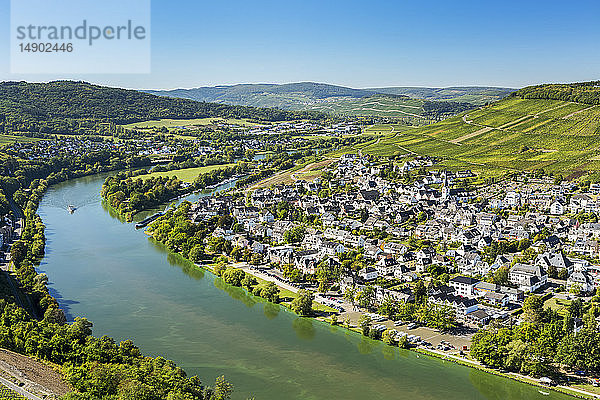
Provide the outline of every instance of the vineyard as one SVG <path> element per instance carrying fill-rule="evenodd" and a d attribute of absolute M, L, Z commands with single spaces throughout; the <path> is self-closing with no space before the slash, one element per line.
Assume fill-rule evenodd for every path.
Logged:
<path fill-rule="evenodd" d="M 5 387 L 0 385 L 0 400 L 24 399 L 25 398 L 15 392 Z"/>
<path fill-rule="evenodd" d="M 565 175 L 587 173 L 594 181 L 600 181 L 600 106 L 558 100 L 536 99 L 523 99 L 516 96 L 511 96 L 492 105 L 465 112 L 455 117 L 427 126 L 390 133 L 375 143 L 368 145 L 361 150 L 365 153 L 378 156 L 395 157 L 408 153 L 440 157 L 443 165 L 451 169 L 469 168 L 486 175 L 498 175 L 514 171 L 543 169 L 547 172 Z"/>

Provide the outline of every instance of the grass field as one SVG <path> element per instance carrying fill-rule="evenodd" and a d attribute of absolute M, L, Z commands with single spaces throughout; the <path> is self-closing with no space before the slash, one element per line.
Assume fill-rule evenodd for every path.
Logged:
<path fill-rule="evenodd" d="M 258 124 L 241 119 L 204 118 L 199 119 L 169 119 L 153 120 L 123 125 L 124 128 L 131 129 L 148 129 L 165 127 L 170 130 L 174 130 L 187 128 L 191 128 L 221 123 L 232 124 L 246 126 L 253 126 Z"/>
<path fill-rule="evenodd" d="M 547 172 L 560 173 L 566 176 L 577 171 L 586 171 L 591 177 L 600 176 L 600 107 L 561 101 L 523 99 L 511 97 L 494 104 L 427 126 L 392 133 L 362 148 L 363 153 L 391 158 L 409 151 L 420 155 L 437 156 L 443 160 L 442 164 L 451 169 L 469 168 L 482 174 L 499 175 L 511 171 L 532 170 L 542 168 Z M 375 129 L 379 132 L 385 133 L 385 126 L 377 125 Z"/>
<path fill-rule="evenodd" d="M 6 144 L 18 142 L 33 142 L 42 140 L 44 139 L 26 137 L 24 136 L 2 135 L 0 135 L 0 144 Z"/>
<path fill-rule="evenodd" d="M 335 161 L 333 158 L 328 158 L 324 160 L 317 160 L 313 158 L 312 160 L 303 164 L 299 164 L 288 170 L 280 172 L 255 184 L 250 188 L 251 190 L 269 187 L 281 184 L 291 184 L 297 180 L 301 179 L 311 181 L 320 176 L 321 176 L 323 169 Z"/>
<path fill-rule="evenodd" d="M 194 181 L 200 174 L 206 173 L 217 169 L 221 169 L 227 167 L 231 167 L 237 164 L 232 163 L 228 164 L 215 165 L 193 168 L 173 170 L 165 172 L 155 172 L 145 175 L 140 176 L 143 179 L 147 179 L 151 177 L 171 177 L 176 176 L 179 180 L 190 183 Z"/>
<path fill-rule="evenodd" d="M 567 300 L 559 299 L 552 297 L 554 298 L 547 299 L 544 303 L 544 308 L 550 308 L 554 311 L 557 311 L 560 315 L 564 314 L 564 310 L 570 305 L 571 301 Z"/>

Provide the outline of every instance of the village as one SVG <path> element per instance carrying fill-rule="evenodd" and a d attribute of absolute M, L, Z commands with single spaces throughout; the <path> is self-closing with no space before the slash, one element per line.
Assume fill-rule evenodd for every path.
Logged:
<path fill-rule="evenodd" d="M 550 177 L 513 179 L 469 190 L 461 187 L 460 180 L 475 176 L 469 170 L 453 172 L 435 168 L 435 160 L 420 157 L 393 167 L 398 174 L 409 174 L 413 171 L 427 171 L 409 184 L 384 178 L 389 165 L 378 165 L 358 154 L 346 154 L 312 182 L 298 179 L 292 184 L 262 188 L 240 195 L 223 194 L 202 198 L 190 207 L 189 218 L 196 223 L 230 213 L 235 222 L 229 227 L 217 227 L 211 237 L 231 242 L 232 247 L 253 253 L 252 262 L 235 264 L 251 273 L 294 289 L 310 289 L 317 293 L 317 300 L 339 311 L 339 319 L 356 328 L 368 320 L 371 327 L 380 331 L 391 329 L 394 335 L 405 335 L 414 343 L 456 352 L 468 349 L 470 335 L 488 324 L 512 326 L 520 322 L 521 307 L 530 294 L 537 293 L 547 302 L 569 301 L 578 298 L 588 301 L 600 282 L 599 248 L 600 224 L 596 219 L 600 184 L 581 188 L 574 182 L 555 182 Z M 425 296 L 428 304 L 443 311 L 443 329 L 435 329 L 418 315 L 408 315 L 406 321 L 398 318 L 398 305 L 414 303 L 419 296 Z M 392 303 L 395 312 L 382 316 Z"/>

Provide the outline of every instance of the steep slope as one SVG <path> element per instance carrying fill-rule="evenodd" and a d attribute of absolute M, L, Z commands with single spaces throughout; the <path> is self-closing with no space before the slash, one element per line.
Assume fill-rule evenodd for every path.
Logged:
<path fill-rule="evenodd" d="M 469 168 L 496 175 L 504 172 L 543 169 L 548 172 L 575 176 L 588 173 L 600 179 L 600 105 L 595 105 L 595 98 L 600 95 L 600 88 L 588 85 L 582 90 L 563 89 L 571 93 L 572 97 L 561 96 L 566 99 L 585 99 L 589 104 L 544 98 L 526 98 L 534 94 L 538 97 L 557 97 L 556 93 L 548 85 L 535 88 L 526 88 L 495 104 L 477 109 L 432 125 L 402 132 L 383 139 L 372 154 L 387 156 L 394 156 L 412 152 L 419 154 L 441 157 L 449 168 Z"/>
<path fill-rule="evenodd" d="M 507 96 L 516 89 L 492 87 L 458 87 L 436 88 L 402 87 L 374 88 L 366 89 L 386 94 L 405 95 L 410 97 L 434 101 L 443 101 L 466 102 L 477 105 L 482 105 L 499 100 Z"/>

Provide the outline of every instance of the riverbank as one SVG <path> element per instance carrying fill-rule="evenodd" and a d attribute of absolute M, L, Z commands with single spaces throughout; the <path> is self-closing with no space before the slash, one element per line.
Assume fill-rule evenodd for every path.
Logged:
<path fill-rule="evenodd" d="M 587 399 L 600 399 L 600 395 L 572 387 L 562 385 L 552 386 L 543 385 L 538 381 L 531 377 L 515 373 L 506 373 L 483 366 L 478 362 L 465 357 L 461 357 L 435 350 L 418 347 L 411 350 L 421 354 L 447 361 L 478 370 L 494 375 L 505 378 L 510 379 L 546 390 L 550 390 L 578 398 Z"/>
<path fill-rule="evenodd" d="M 533 386 L 539 388 L 540 393 L 550 390 L 559 393 L 582 399 L 600 399 L 600 395 L 576 388 L 562 385 L 554 386 L 550 386 L 544 385 L 535 379 L 528 376 L 515 373 L 507 373 L 486 367 L 475 360 L 470 359 L 466 356 L 462 357 L 421 346 L 411 347 L 408 350 L 431 357 L 447 361 L 466 367 L 475 369 L 493 375 Z M 229 265 L 240 269 L 256 278 L 260 283 L 269 281 L 275 283 L 283 293 L 294 293 L 294 288 L 284 286 L 282 283 L 272 279 L 265 279 L 257 270 L 249 268 L 243 268 L 240 263 Z M 354 325 L 346 325 L 339 321 L 334 324 L 330 317 L 318 316 L 307 317 L 324 324 L 338 327 L 361 336 L 363 336 L 360 328 Z M 195 266 L 209 272 L 218 278 L 211 265 L 194 263 Z M 278 303 L 292 312 L 293 312 L 287 303 Z M 336 315 L 338 314 L 336 310 L 331 309 Z M 250 295 L 254 296 L 253 294 L 244 289 Z"/>
<path fill-rule="evenodd" d="M 506 373 L 493 369 L 485 367 L 478 362 L 465 357 L 460 357 L 456 355 L 443 352 L 419 345 L 419 346 L 408 349 L 414 352 L 428 356 L 452 362 L 459 365 L 475 369 L 493 375 L 537 387 L 542 392 L 550 390 L 562 394 L 585 399 L 600 399 L 600 395 L 595 394 L 587 391 L 567 386 L 547 386 L 542 384 L 534 378 L 514 373 Z M 266 282 L 272 282 L 277 285 L 283 297 L 293 296 L 298 290 L 290 285 L 263 274 L 258 269 L 249 267 L 244 263 L 231 263 L 227 266 L 239 269 L 252 276 L 257 280 L 259 284 Z M 338 311 L 328 307 L 332 313 L 329 315 L 315 315 L 307 317 L 324 324 L 339 327 L 363 337 L 361 330 L 354 324 L 345 324 L 339 320 L 335 323 L 330 315 L 339 315 Z M 175 253 L 196 267 L 211 273 L 216 277 L 219 278 L 214 269 L 214 265 L 210 264 L 197 264 L 177 253 Z M 293 313 L 293 311 L 290 307 L 290 302 L 283 302 L 278 304 L 286 308 Z M 241 288 L 249 295 L 261 298 L 262 300 L 269 301 L 259 296 L 256 296 L 246 289 Z M 152 238 L 151 232 L 144 232 Z M 361 311 L 356 313 L 363 314 Z M 318 306 L 315 311 L 319 310 Z M 389 346 L 393 348 L 396 346 Z"/>
<path fill-rule="evenodd" d="M 117 341 L 133 337 L 144 353 L 173 359 L 190 374 L 197 374 L 209 382 L 223 374 L 236 386 L 233 400 L 242 400 L 249 397 L 272 400 L 284 397 L 291 400 L 344 398 L 350 400 L 369 398 L 384 400 L 395 398 L 401 393 L 409 393 L 412 400 L 459 400 L 470 399 L 536 400 L 541 396 L 534 387 L 449 363 L 444 364 L 434 359 L 396 348 L 311 318 L 301 318 L 284 308 L 251 296 L 243 289 L 227 285 L 203 269 L 196 267 L 153 241 L 147 240 L 143 230 L 134 230 L 132 224 L 125 224 L 102 208 L 99 193 L 103 178 L 98 176 L 52 186 L 42 201 L 40 214 L 49 230 L 48 251 L 42 267 L 48 274 L 53 292 L 66 309 L 69 320 L 84 314 L 94 322 L 94 333 L 113 336 Z M 79 205 L 77 212 L 65 218 L 65 201 Z M 567 396 L 552 392 L 548 400 L 568 400 Z"/>

